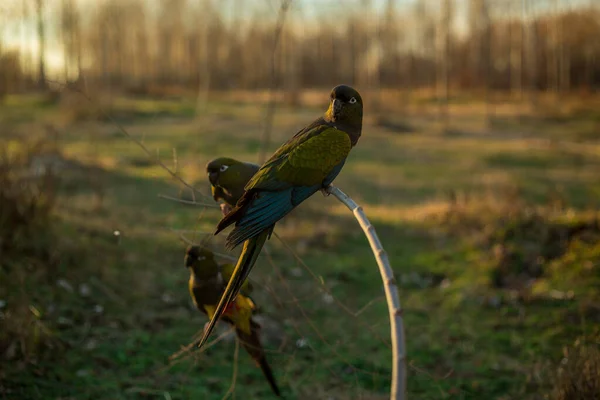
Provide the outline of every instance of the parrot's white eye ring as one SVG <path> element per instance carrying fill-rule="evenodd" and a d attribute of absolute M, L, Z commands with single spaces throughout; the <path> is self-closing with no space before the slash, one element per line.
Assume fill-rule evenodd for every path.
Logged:
<path fill-rule="evenodd" d="M 355 104 L 357 101 L 355 97 L 352 97 L 349 101 L 350 104 Z"/>
<path fill-rule="evenodd" d="M 196 258 L 200 261 L 204 260 L 206 258 L 203 256 L 199 256 Z"/>
<path fill-rule="evenodd" d="M 226 171 L 229 167 L 230 166 L 224 165 L 223 165 L 219 168 L 220 172 L 222 172 Z"/>

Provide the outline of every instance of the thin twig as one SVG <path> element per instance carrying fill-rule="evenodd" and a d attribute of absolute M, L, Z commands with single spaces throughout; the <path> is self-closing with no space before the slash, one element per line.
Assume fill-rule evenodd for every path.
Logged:
<path fill-rule="evenodd" d="M 236 257 L 221 253 L 212 251 L 213 254 L 224 259 L 226 259 L 232 261 L 237 261 Z M 187 244 L 189 245 L 193 245 L 196 243 L 186 237 L 181 233 L 180 233 L 178 237 Z M 176 233 L 178 232 L 175 230 L 171 230 Z"/>
<path fill-rule="evenodd" d="M 347 195 L 338 188 L 334 186 L 329 186 L 326 190 L 328 193 L 333 195 L 349 209 L 352 211 L 368 240 L 378 265 L 383 282 L 389 313 L 391 331 L 392 349 L 392 371 L 391 400 L 401 400 L 405 399 L 406 391 L 405 339 L 402 314 L 402 309 L 400 303 L 396 282 L 389 261 L 388 257 L 376 233 L 375 229 L 368 220 L 362 208 L 357 204 Z"/>
<path fill-rule="evenodd" d="M 334 301 L 339 307 L 351 316 L 356 318 L 358 314 L 345 304 L 334 296 L 331 290 L 321 279 L 304 261 L 292 247 L 280 236 L 274 231 L 273 234 L 293 256 L 297 261 L 313 278 L 321 287 Z M 391 344 L 386 339 L 382 338 L 378 332 L 374 330 L 372 324 L 364 323 L 358 318 L 359 323 L 380 340 L 387 346 L 391 348 Z"/>
<path fill-rule="evenodd" d="M 333 352 L 337 355 L 339 354 L 334 348 L 334 347 L 326 342 L 314 324 L 306 314 L 302 308 L 298 303 L 297 298 L 295 298 L 280 269 L 274 261 L 268 247 L 265 247 L 265 252 L 270 263 L 273 267 L 283 285 L 292 298 L 294 303 L 305 319 L 310 324 L 312 329 Z M 292 318 L 290 321 L 294 330 L 295 330 L 299 337 L 303 338 L 305 335 L 299 328 L 298 323 Z M 287 309 L 284 304 L 271 288 L 266 288 L 271 294 L 273 298 L 277 301 L 282 309 Z M 326 365 L 326 368 L 329 369 L 330 373 L 337 378 L 339 378 L 339 374 L 330 367 Z M 310 350 L 316 353 L 318 352 L 308 341 L 306 344 Z M 355 370 L 355 367 L 349 362 L 340 356 L 340 358 Z M 316 369 L 317 364 L 313 365 Z"/>
<path fill-rule="evenodd" d="M 108 297 L 114 302 L 122 306 L 126 307 L 126 301 L 110 288 L 97 278 L 92 276 L 89 280 L 91 284 L 95 286 L 101 290 Z"/>
<path fill-rule="evenodd" d="M 194 337 L 192 342 L 182 348 L 177 352 L 169 356 L 169 361 L 173 362 L 180 358 L 183 354 L 187 353 L 196 348 L 199 340 L 203 333 L 203 331 L 199 331 Z M 234 328 L 232 327 L 224 332 L 211 342 L 206 344 L 203 348 L 196 351 L 202 353 L 204 352 L 221 341 L 233 332 Z"/>
<path fill-rule="evenodd" d="M 381 296 L 371 300 L 356 312 L 354 314 L 355 317 L 357 317 L 373 305 L 385 299 L 385 296 Z"/>
<path fill-rule="evenodd" d="M 281 270 L 274 261 L 270 252 L 265 248 L 269 261 L 279 278 L 282 284 L 293 299 L 293 302 L 310 327 L 324 344 L 329 347 L 336 356 L 350 367 L 351 367 L 356 374 L 357 371 L 376 376 L 380 373 L 370 371 L 357 367 L 351 363 L 351 361 L 338 352 L 335 346 L 328 342 L 318 328 L 316 323 L 312 320 L 310 318 L 306 312 L 299 303 L 299 299 L 295 297 Z"/>
<path fill-rule="evenodd" d="M 220 207 L 216 204 L 208 203 L 201 203 L 194 200 L 187 200 L 181 199 L 166 195 L 160 194 L 159 193 L 158 197 L 164 199 L 184 204 L 189 205 L 191 205 L 201 207 L 218 208 Z"/>
<path fill-rule="evenodd" d="M 236 344 L 234 353 L 233 368 L 233 372 L 232 379 L 230 387 L 226 393 L 223 398 L 223 400 L 225 400 L 231 395 L 233 396 L 236 384 L 238 372 L 239 349 L 240 345 L 239 347 L 240 342 L 239 338 L 236 338 Z"/>
<path fill-rule="evenodd" d="M 261 141 L 261 147 L 259 152 L 258 163 L 263 164 L 265 160 L 269 145 L 276 105 L 276 92 L 279 88 L 281 82 L 281 78 L 277 66 L 277 49 L 284 26 L 287 13 L 291 5 L 292 0 L 282 0 L 281 3 L 274 32 L 274 36 L 273 47 L 271 53 L 271 76 L 273 77 L 269 91 L 269 101 L 266 112 L 264 129 Z"/>
<path fill-rule="evenodd" d="M 186 233 L 190 233 L 198 235 L 210 235 L 210 236 L 214 235 L 214 231 L 202 231 L 190 229 L 182 229 L 168 228 L 164 228 L 172 232 L 184 234 Z"/>
<path fill-rule="evenodd" d="M 145 145 L 139 140 L 135 138 L 120 124 L 99 106 L 98 110 L 101 115 L 108 120 L 125 136 L 136 144 L 151 158 L 173 178 L 181 183 L 191 191 L 194 202 L 196 202 L 196 198 L 195 193 L 199 193 L 203 197 L 208 197 L 189 184 L 174 171 L 163 163 L 157 155 L 155 158 Z M 78 93 L 87 100 L 90 104 L 95 105 L 94 101 L 81 89 L 66 86 L 66 85 L 56 81 L 46 80 L 46 81 L 65 87 L 69 90 Z"/>

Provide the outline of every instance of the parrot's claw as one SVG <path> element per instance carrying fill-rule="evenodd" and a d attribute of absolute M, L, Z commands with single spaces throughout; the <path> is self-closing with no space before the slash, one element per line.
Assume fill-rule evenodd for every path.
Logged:
<path fill-rule="evenodd" d="M 324 197 L 326 197 L 330 196 L 331 193 L 327 190 L 329 190 L 329 186 L 325 187 L 324 187 L 320 189 L 320 190 Z"/>
<path fill-rule="evenodd" d="M 220 207 L 221 211 L 223 215 L 224 216 L 228 214 L 232 209 L 228 204 L 222 203 L 221 202 Z"/>

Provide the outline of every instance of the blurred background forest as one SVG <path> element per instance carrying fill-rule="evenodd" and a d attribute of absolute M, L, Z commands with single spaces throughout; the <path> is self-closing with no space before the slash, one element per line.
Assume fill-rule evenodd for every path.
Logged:
<path fill-rule="evenodd" d="M 200 331 L 205 321 L 190 303 L 182 254 L 188 241 L 205 242 L 219 218 L 219 210 L 201 205 L 212 202 L 203 166 L 218 155 L 257 162 L 326 109 L 329 89 L 343 82 L 359 89 L 366 105 L 363 135 L 335 183 L 364 207 L 382 239 L 398 281 L 406 326 L 409 399 L 590 399 L 600 393 L 600 59 L 600 2 L 593 0 L 5 0 L 0 4 L 0 396 L 9 399 L 72 399 L 219 398 L 232 394 L 248 398 L 270 398 L 269 388 L 244 353 L 235 357 L 230 335 L 203 354 L 189 354 L 177 363 L 168 359 Z M 316 195 L 283 220 L 251 275 L 270 361 L 288 399 L 388 399 L 390 369 L 389 324 L 379 275 L 367 243 L 348 211 L 334 200 Z M 224 254 L 222 236 L 207 242 Z"/>
<path fill-rule="evenodd" d="M 137 0 L 114 1 L 34 0 L 5 2 L 2 55 L 3 78 L 2 93 L 21 92 L 48 85 L 46 78 L 64 82 L 84 81 L 88 83 L 137 95 L 169 93 L 169 89 L 193 92 L 211 90 L 253 90 L 270 88 L 275 79 L 294 97 L 298 89 L 329 87 L 334 82 L 350 82 L 364 89 L 400 89 L 405 91 L 436 88 L 444 99 L 448 91 L 499 91 L 519 95 L 541 93 L 593 92 L 600 83 L 599 9 L 593 0 L 412 0 L 354 0 L 342 3 L 336 0 L 310 0 L 294 2 L 279 36 L 274 34 L 279 6 L 278 1 L 197 1 L 173 0 L 160 2 Z M 276 36 L 282 43 L 273 52 Z"/>

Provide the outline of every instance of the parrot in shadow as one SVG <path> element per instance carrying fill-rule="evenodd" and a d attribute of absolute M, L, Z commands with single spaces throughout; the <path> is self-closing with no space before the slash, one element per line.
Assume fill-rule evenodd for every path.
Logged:
<path fill-rule="evenodd" d="M 187 247 L 184 262 L 186 267 L 190 270 L 189 291 L 194 304 L 198 309 L 210 318 L 214 317 L 217 306 L 233 273 L 234 265 L 230 264 L 218 264 L 211 250 L 195 245 Z M 233 326 L 241 345 L 261 369 L 276 396 L 281 397 L 280 391 L 260 341 L 260 325 L 251 318 L 257 306 L 249 296 L 252 290 L 251 283 L 246 280 L 241 286 L 239 292 L 234 301 L 229 304 L 219 318 Z"/>
<path fill-rule="evenodd" d="M 244 188 L 250 179 L 260 168 L 258 164 L 243 162 L 231 158 L 223 157 L 219 157 L 209 162 L 206 167 L 208 178 L 211 185 L 211 190 L 213 198 L 216 202 L 223 201 L 221 208 L 223 216 L 230 212 L 240 198 L 244 193 Z"/>

